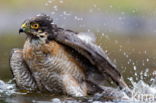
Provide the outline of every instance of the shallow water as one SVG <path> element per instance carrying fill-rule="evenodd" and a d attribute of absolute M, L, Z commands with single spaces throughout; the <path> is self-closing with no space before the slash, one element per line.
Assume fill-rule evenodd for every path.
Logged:
<path fill-rule="evenodd" d="M 39 93 L 31 93 L 24 91 L 20 91 L 20 93 L 13 83 L 5 83 L 4 81 L 0 80 L 0 103 L 36 103 L 71 103 L 88 102 L 99 103 L 103 102 L 112 103 L 116 102 L 117 103 L 147 103 L 152 102 L 154 103 L 156 100 L 156 85 L 153 85 L 151 86 L 147 84 L 142 81 L 140 81 L 137 83 L 133 83 L 132 95 L 131 97 L 124 94 L 123 97 L 122 97 L 118 99 L 110 99 L 110 97 L 104 96 L 106 97 L 99 98 L 98 99 L 98 95 L 100 97 L 100 94 L 95 95 L 97 96 L 82 98 L 75 98 L 64 96 L 58 96 L 50 94 L 44 94 L 37 92 Z M 116 97 L 119 97 L 120 94 L 116 94 L 119 95 Z"/>

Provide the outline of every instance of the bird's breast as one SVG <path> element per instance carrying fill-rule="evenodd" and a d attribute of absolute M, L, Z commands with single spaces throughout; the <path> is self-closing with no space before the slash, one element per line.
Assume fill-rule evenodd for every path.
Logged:
<path fill-rule="evenodd" d="M 62 88 L 64 92 L 65 91 L 67 90 L 63 89 L 64 88 L 66 87 L 64 83 L 62 82 L 63 80 L 63 75 L 67 74 L 71 77 L 75 79 L 71 81 L 76 81 L 78 84 L 79 86 L 82 83 L 85 78 L 84 68 L 81 65 L 70 53 L 68 49 L 67 51 L 66 48 L 62 45 L 54 41 L 52 41 L 46 44 L 37 44 L 37 45 L 32 42 L 28 41 L 26 41 L 24 46 L 23 53 L 23 57 L 26 62 L 36 81 L 40 90 L 44 90 L 41 88 L 46 88 L 47 90 L 52 92 L 56 91 L 56 92 L 61 90 L 62 91 L 60 88 Z"/>
<path fill-rule="evenodd" d="M 31 68 L 35 68 L 37 69 L 41 68 L 42 69 L 49 68 L 53 69 L 56 68 L 57 70 L 57 72 L 59 68 L 60 69 L 59 71 L 66 72 L 71 72 L 71 73 L 75 72 L 79 74 L 83 74 L 84 70 L 84 68 L 81 64 L 81 63 L 76 60 L 71 53 L 72 52 L 67 52 L 70 50 L 66 50 L 66 48 L 62 45 L 56 42 L 57 41 L 52 41 L 48 43 L 40 44 L 35 42 L 35 43 L 28 41 L 26 41 L 24 46 L 23 55 L 23 56 L 25 60 Z"/>

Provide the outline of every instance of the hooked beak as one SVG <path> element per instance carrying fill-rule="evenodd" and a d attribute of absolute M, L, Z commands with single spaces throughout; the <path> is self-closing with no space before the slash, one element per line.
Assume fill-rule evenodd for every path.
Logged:
<path fill-rule="evenodd" d="M 24 32 L 24 31 L 21 27 L 19 30 L 19 34 Z"/>
<path fill-rule="evenodd" d="M 27 31 L 27 26 L 25 22 L 24 24 L 22 24 L 20 29 L 19 30 L 19 34 Z"/>

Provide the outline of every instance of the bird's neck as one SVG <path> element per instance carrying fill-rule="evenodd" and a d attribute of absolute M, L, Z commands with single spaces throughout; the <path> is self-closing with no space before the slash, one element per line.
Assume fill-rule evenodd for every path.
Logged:
<path fill-rule="evenodd" d="M 46 57 L 44 48 L 46 44 L 42 41 L 38 40 L 34 40 L 34 39 L 27 38 L 27 40 L 25 42 L 23 49 L 23 56 L 25 60 L 32 60 L 36 58 L 36 60 L 41 61 L 45 59 L 45 57 Z"/>
<path fill-rule="evenodd" d="M 26 41 L 27 42 L 32 46 L 38 47 L 39 46 L 46 44 L 47 38 L 40 38 L 36 39 L 29 37 L 28 37 Z"/>

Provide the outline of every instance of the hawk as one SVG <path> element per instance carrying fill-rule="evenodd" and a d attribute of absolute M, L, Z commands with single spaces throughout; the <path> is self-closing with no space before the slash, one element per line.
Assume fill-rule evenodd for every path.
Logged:
<path fill-rule="evenodd" d="M 75 32 L 71 30 L 66 30 L 57 26 L 57 25 L 53 23 L 53 19 L 51 17 L 44 14 L 41 14 L 24 21 L 20 28 L 19 33 L 23 32 L 27 35 L 24 45 L 23 49 L 19 49 L 17 48 L 12 50 L 10 58 L 10 66 L 16 83 L 19 88 L 29 90 L 35 91 L 48 92 L 56 94 L 65 94 L 77 97 L 86 96 L 89 94 L 93 94 L 98 92 L 102 92 L 104 90 L 101 85 L 107 80 L 111 78 L 113 82 L 117 84 L 121 89 L 129 87 L 124 81 L 122 76 L 115 66 L 110 60 L 105 53 L 100 47 L 95 44 L 94 39 L 89 35 L 85 33 L 81 33 Z"/>

